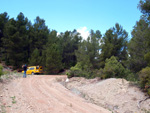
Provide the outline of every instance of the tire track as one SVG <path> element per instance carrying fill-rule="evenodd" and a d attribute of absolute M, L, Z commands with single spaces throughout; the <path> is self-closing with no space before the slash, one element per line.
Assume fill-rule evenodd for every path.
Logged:
<path fill-rule="evenodd" d="M 9 90 L 5 90 L 4 95 L 6 95 L 7 96 L 3 99 L 8 103 L 11 104 L 11 100 L 12 101 L 9 97 L 13 95 L 16 97 L 16 101 L 18 101 L 11 107 L 6 109 L 7 111 L 7 113 L 39 113 L 111 113 L 107 110 L 105 110 L 105 109 L 90 103 L 88 103 L 83 99 L 72 93 L 67 89 L 64 87 L 59 83 L 58 83 L 56 79 L 62 79 L 67 77 L 65 76 L 47 76 L 39 76 L 33 75 L 35 76 L 29 76 L 26 78 L 21 78 L 13 81 L 9 84 L 7 85 L 8 89 Z"/>

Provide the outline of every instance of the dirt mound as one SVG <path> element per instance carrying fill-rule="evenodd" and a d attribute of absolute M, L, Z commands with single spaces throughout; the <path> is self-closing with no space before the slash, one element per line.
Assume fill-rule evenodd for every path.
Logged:
<path fill-rule="evenodd" d="M 150 111 L 150 99 L 147 100 L 141 103 L 139 107 L 139 101 L 145 99 L 146 97 L 144 93 L 140 91 L 140 89 L 132 85 L 127 81 L 124 79 L 117 79 L 113 78 L 104 80 L 92 79 L 88 80 L 84 78 L 72 78 L 66 83 L 66 87 L 74 92 L 75 92 L 91 102 L 108 109 L 114 112 L 115 113 L 142 113 L 140 112 L 146 113 L 144 112 Z"/>

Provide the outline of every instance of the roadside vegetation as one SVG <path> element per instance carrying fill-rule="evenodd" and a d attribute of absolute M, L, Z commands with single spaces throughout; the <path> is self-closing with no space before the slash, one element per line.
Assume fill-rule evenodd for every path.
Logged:
<path fill-rule="evenodd" d="M 9 69 L 5 69 L 1 63 L 0 65 L 0 82 L 6 81 L 10 81 L 9 80 L 17 78 L 22 77 L 22 73 L 20 73 L 16 70 L 13 71 Z"/>
<path fill-rule="evenodd" d="M 0 78 L 3 74 L 3 67 L 0 63 Z"/>
<path fill-rule="evenodd" d="M 138 9 L 143 13 L 139 21 L 137 21 L 131 33 L 131 39 L 129 39 L 128 34 L 124 28 L 118 22 L 112 27 L 107 30 L 103 36 L 99 30 L 94 31 L 91 29 L 89 37 L 85 41 L 81 36 L 76 30 L 59 33 L 55 30 L 50 30 L 46 24 L 45 25 L 45 20 L 40 18 L 39 16 L 35 18 L 34 24 L 21 12 L 19 13 L 16 19 L 10 18 L 6 12 L 0 14 L 0 61 L 5 62 L 5 65 L 12 66 L 13 70 L 20 69 L 23 64 L 27 64 L 28 66 L 37 65 L 43 66 L 44 72 L 47 74 L 57 74 L 65 70 L 71 70 L 67 72 L 68 77 L 78 77 L 80 76 L 88 78 L 92 78 L 99 77 L 103 79 L 115 77 L 116 78 L 124 78 L 130 81 L 139 82 L 142 89 L 150 94 L 150 79 L 149 75 L 150 71 L 150 38 L 149 40 L 150 32 L 150 1 L 146 0 L 140 0 L 138 5 Z M 0 66 L 0 77 L 4 73 L 2 72 L 2 66 Z"/>

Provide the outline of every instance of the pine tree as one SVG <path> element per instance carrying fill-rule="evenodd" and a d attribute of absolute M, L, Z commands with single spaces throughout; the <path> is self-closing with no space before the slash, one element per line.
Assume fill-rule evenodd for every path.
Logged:
<path fill-rule="evenodd" d="M 126 31 L 117 23 L 115 26 L 116 27 L 110 28 L 112 29 L 107 30 L 103 38 L 102 37 L 101 52 L 101 57 L 100 55 L 101 62 L 101 66 L 104 67 L 104 62 L 106 59 L 107 58 L 111 58 L 109 57 L 113 56 L 117 57 L 120 61 L 123 61 L 127 59 L 127 41 L 128 35 Z"/>
<path fill-rule="evenodd" d="M 48 46 L 46 50 L 46 70 L 45 68 L 46 72 L 46 73 L 51 74 L 55 74 L 59 72 L 60 70 L 61 68 L 62 70 L 62 61 L 61 63 L 62 59 L 61 54 L 60 55 L 60 50 L 59 46 L 55 43 L 53 44 Z"/>
<path fill-rule="evenodd" d="M 83 41 L 80 45 L 78 49 L 77 51 L 76 49 L 76 53 L 75 51 L 77 58 L 77 63 L 75 67 L 76 68 L 80 68 L 76 66 L 80 66 L 80 67 L 83 72 L 83 74 L 82 72 L 83 76 L 90 78 L 91 78 L 92 75 L 90 74 L 93 73 L 95 69 L 99 69 L 100 68 L 99 65 L 99 60 L 100 42 L 101 36 L 100 31 L 97 31 L 95 34 L 93 30 L 91 30 L 91 34 L 88 38 L 88 39 Z M 78 76 L 80 76 L 79 74 Z"/>
<path fill-rule="evenodd" d="M 5 11 L 4 13 L 0 14 L 0 62 L 2 59 L 2 54 L 6 53 L 5 52 L 5 50 L 3 46 L 2 39 L 4 36 L 4 28 L 9 19 L 8 15 Z"/>
<path fill-rule="evenodd" d="M 5 59 L 6 63 L 10 63 L 9 64 L 14 66 L 14 68 L 16 68 L 21 67 L 22 63 L 27 62 L 28 60 L 28 54 L 27 50 L 28 40 L 27 31 L 26 27 L 28 22 L 28 19 L 24 17 L 23 13 L 20 13 L 17 17 L 17 18 L 15 21 L 13 18 L 9 20 L 5 26 L 4 33 L 4 37 L 2 38 L 3 44 L 3 46 L 6 52 L 5 53 L 3 56 Z"/>
<path fill-rule="evenodd" d="M 150 53 L 150 48 L 149 41 L 150 43 L 149 38 L 149 34 L 148 36 L 149 32 L 148 25 L 145 20 L 141 19 L 134 27 L 133 31 L 132 32 L 132 38 L 129 43 L 128 48 L 129 53 L 130 55 L 129 62 L 129 66 L 132 71 L 137 72 L 141 70 L 143 68 L 147 66 L 147 64 L 145 60 L 144 59 L 144 55 L 148 53 L 149 51 Z"/>
<path fill-rule="evenodd" d="M 32 66 L 41 65 L 41 59 L 39 50 L 36 48 L 31 55 L 30 59 L 29 60 L 29 65 Z"/>
<path fill-rule="evenodd" d="M 77 61 L 76 58 L 75 54 L 75 50 L 79 49 L 78 48 L 79 43 L 80 45 L 81 38 L 75 29 L 73 32 L 69 31 L 65 31 L 67 32 L 61 34 L 59 37 L 61 40 L 60 39 L 61 43 L 62 53 L 62 59 L 63 57 L 62 61 L 64 65 L 65 68 L 70 68 L 70 67 L 75 65 Z"/>

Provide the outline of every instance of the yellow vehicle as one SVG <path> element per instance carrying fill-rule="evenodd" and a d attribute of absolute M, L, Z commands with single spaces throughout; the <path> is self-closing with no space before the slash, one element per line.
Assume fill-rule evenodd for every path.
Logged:
<path fill-rule="evenodd" d="M 43 72 L 42 66 L 29 66 L 31 67 L 27 67 L 26 75 L 27 74 L 33 74 L 31 75 L 38 74 L 42 74 Z M 21 72 L 24 73 L 24 71 Z"/>

